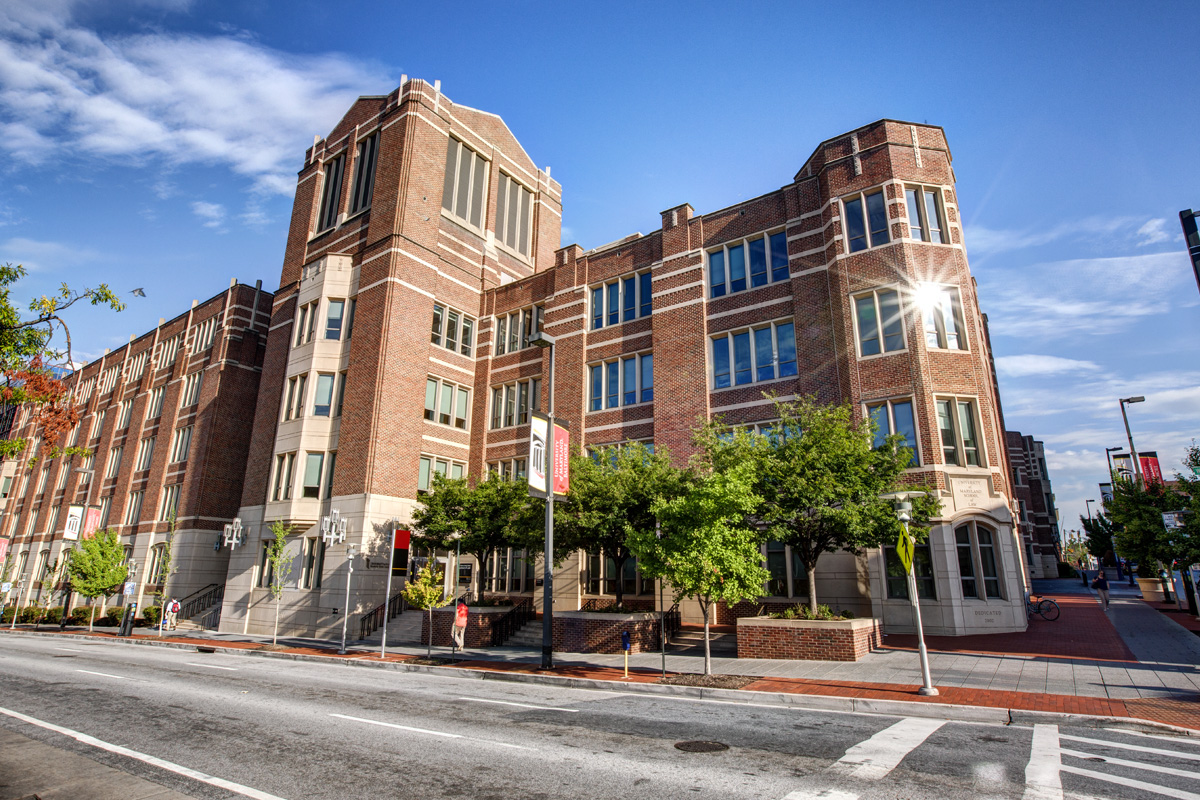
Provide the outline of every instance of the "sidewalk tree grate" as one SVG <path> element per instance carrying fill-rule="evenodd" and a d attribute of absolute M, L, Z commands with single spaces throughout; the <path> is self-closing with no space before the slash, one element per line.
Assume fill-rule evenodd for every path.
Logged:
<path fill-rule="evenodd" d="M 729 745 L 723 743 L 711 741 L 683 741 L 675 744 L 674 747 L 680 751 L 692 753 L 707 753 L 724 751 L 729 749 Z"/>

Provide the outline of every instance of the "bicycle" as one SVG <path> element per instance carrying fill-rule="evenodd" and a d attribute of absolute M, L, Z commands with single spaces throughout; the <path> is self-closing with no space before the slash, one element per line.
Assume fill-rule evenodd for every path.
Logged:
<path fill-rule="evenodd" d="M 1054 600 L 1033 595 L 1029 595 L 1027 601 L 1027 614 L 1031 616 L 1036 613 L 1044 619 L 1048 621 L 1054 621 L 1060 616 L 1060 609 L 1058 605 Z"/>

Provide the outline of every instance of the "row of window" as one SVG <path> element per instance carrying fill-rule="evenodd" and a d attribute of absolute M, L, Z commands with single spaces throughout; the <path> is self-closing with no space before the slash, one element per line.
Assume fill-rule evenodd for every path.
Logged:
<path fill-rule="evenodd" d="M 349 299 L 328 299 L 322 338 L 331 341 L 340 341 L 343 337 L 347 340 L 351 339 L 356 301 L 353 297 Z M 316 334 L 319 317 L 320 300 L 315 300 L 301 306 L 297 311 L 294 343 L 296 347 L 312 342 Z"/>
<path fill-rule="evenodd" d="M 653 353 L 646 353 L 638 355 L 618 358 L 589 367 L 591 393 L 589 411 L 595 411 L 653 401 Z"/>
<path fill-rule="evenodd" d="M 900 293 L 895 289 L 877 289 L 853 296 L 859 355 L 863 357 L 901 351 L 906 348 Z M 914 294 L 916 303 L 920 308 L 922 323 L 927 347 L 931 349 L 968 350 L 960 296 L 957 288 L 923 283 Z"/>
<path fill-rule="evenodd" d="M 489 162 L 469 147 L 451 136 L 448 141 L 444 178 L 442 206 L 446 213 L 479 231 L 483 232 L 488 183 Z M 494 222 L 496 240 L 507 248 L 527 257 L 531 252 L 534 211 L 534 193 L 510 175 L 500 172 L 498 181 L 496 215 Z"/>
<path fill-rule="evenodd" d="M 711 339 L 713 363 L 713 384 L 715 389 L 727 388 L 734 385 L 745 385 L 797 375 L 797 365 L 793 322 L 776 322 L 764 326 L 743 330 L 725 332 Z"/>
<path fill-rule="evenodd" d="M 886 199 L 882 190 L 843 199 L 842 203 L 847 243 L 847 252 L 852 253 L 887 244 L 891 241 Z M 905 188 L 905 200 L 909 224 L 909 239 L 939 244 L 948 243 L 948 238 L 942 233 L 946 230 L 941 191 L 933 187 L 914 186 Z"/>
<path fill-rule="evenodd" d="M 451 308 L 435 303 L 434 307 L 431 334 L 432 343 L 454 352 L 459 352 L 465 356 L 471 356 L 475 326 L 475 318 Z"/>
<path fill-rule="evenodd" d="M 592 329 L 597 329 L 622 323 L 650 315 L 652 311 L 652 277 L 650 271 L 616 279 L 603 285 L 591 288 L 592 320 Z"/>
<path fill-rule="evenodd" d="M 724 244 L 721 248 L 708 252 L 710 297 L 716 298 L 777 282 L 786 281 L 789 277 L 789 265 L 786 232 L 780 231 L 771 234 Z"/>
<path fill-rule="evenodd" d="M 343 407 L 347 376 L 346 372 L 336 373 L 317 373 L 311 412 L 312 416 L 341 417 Z M 288 379 L 282 414 L 283 421 L 301 418 L 308 412 L 306 391 L 309 381 L 309 374 L 299 374 Z"/>
<path fill-rule="evenodd" d="M 541 378 L 531 378 L 492 388 L 491 428 L 495 429 L 517 425 L 528 423 L 530 411 L 540 411 Z"/>
<path fill-rule="evenodd" d="M 337 454 L 336 450 L 328 452 L 305 452 L 301 475 L 300 497 L 310 499 L 327 499 L 332 496 L 332 486 Z M 292 499 L 298 452 L 276 454 L 271 494 L 271 501 L 284 501 Z"/>
<path fill-rule="evenodd" d="M 349 213 L 353 215 L 370 207 L 373 191 L 378 145 L 377 131 L 356 144 L 354 175 Z M 342 185 L 347 155 L 343 153 L 325 163 L 323 171 L 323 182 L 321 199 L 316 226 L 316 232 L 321 232 L 336 226 L 342 205 Z"/>
<path fill-rule="evenodd" d="M 153 362 L 160 369 L 174 365 L 177 359 L 179 348 L 186 335 L 190 334 L 192 338 L 192 353 L 199 353 L 211 347 L 215 338 L 218 319 L 215 315 L 194 325 L 187 333 L 181 333 L 161 341 L 155 346 Z M 90 398 L 98 379 L 99 394 L 105 394 L 113 389 L 122 370 L 122 365 L 114 365 L 106 370 L 96 378 L 90 378 L 80 382 L 74 390 L 74 397 L 78 403 L 86 403 Z M 151 350 L 144 350 L 126 359 L 124 366 L 126 381 L 133 382 L 141 379 L 150 360 Z"/>
<path fill-rule="evenodd" d="M 309 537 L 301 540 L 300 549 L 301 569 L 296 578 L 296 586 L 300 589 L 320 589 L 326 551 L 326 545 L 321 537 Z M 270 588 L 274 578 L 274 569 L 269 557 L 269 552 L 272 542 L 263 541 L 258 568 L 258 579 L 256 583 L 259 588 Z"/>
<path fill-rule="evenodd" d="M 543 330 L 544 318 L 544 308 L 540 306 L 533 306 L 496 317 L 496 337 L 495 352 L 497 356 L 524 349 L 530 346 L 529 339 L 532 334 Z"/>

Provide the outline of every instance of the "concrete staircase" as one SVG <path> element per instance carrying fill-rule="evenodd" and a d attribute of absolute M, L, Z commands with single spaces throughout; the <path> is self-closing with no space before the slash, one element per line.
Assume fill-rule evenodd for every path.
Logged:
<path fill-rule="evenodd" d="M 703 656 L 704 652 L 704 630 L 681 629 L 672 636 L 667 649 L 669 653 L 678 655 Z M 710 631 L 709 641 L 711 657 L 732 658 L 737 658 L 737 646 L 736 633 Z"/>
<path fill-rule="evenodd" d="M 393 644 L 422 643 L 422 622 L 423 612 L 414 609 L 410 609 L 391 619 L 387 626 L 387 640 L 389 645 Z M 364 640 L 358 640 L 354 643 L 354 647 L 363 647 L 380 646 L 382 639 L 383 630 L 378 630 Z"/>
<path fill-rule="evenodd" d="M 540 651 L 542 643 L 542 619 L 533 619 L 528 622 L 505 642 L 504 646 L 531 648 Z"/>

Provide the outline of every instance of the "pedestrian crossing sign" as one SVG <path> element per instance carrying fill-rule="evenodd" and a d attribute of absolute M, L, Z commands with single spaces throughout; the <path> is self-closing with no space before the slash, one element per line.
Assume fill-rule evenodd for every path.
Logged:
<path fill-rule="evenodd" d="M 906 573 L 911 572 L 914 549 L 914 545 L 913 540 L 907 531 L 902 531 L 899 536 L 897 543 L 897 553 L 904 567 Z"/>

